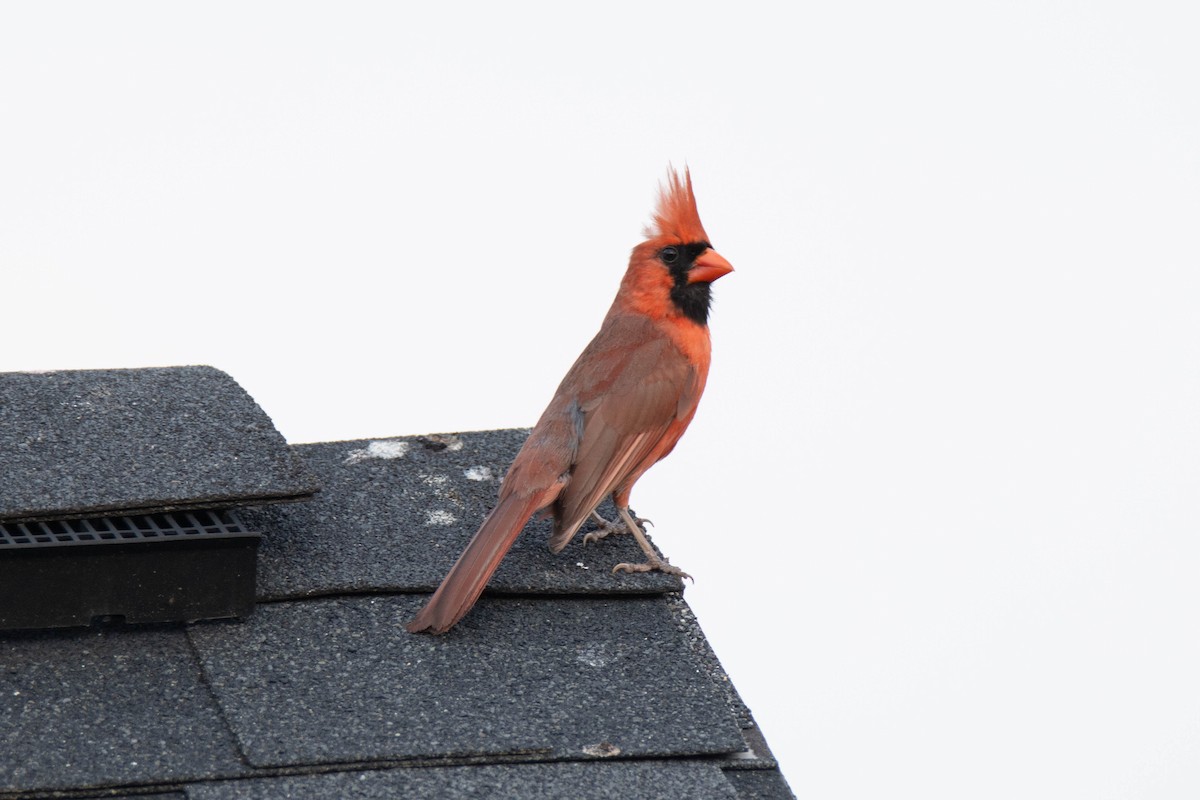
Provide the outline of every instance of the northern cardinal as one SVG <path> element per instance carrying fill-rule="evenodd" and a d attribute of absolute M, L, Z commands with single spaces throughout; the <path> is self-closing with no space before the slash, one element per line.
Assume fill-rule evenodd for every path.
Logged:
<path fill-rule="evenodd" d="M 709 372 L 711 346 L 707 322 L 711 299 L 711 283 L 734 269 L 727 260 L 712 249 L 697 213 L 689 171 L 681 177 L 671 169 L 645 240 L 634 248 L 618 293 L 598 332 L 570 369 L 512 464 L 500 488 L 498 502 L 424 608 L 406 627 L 411 632 L 444 633 L 466 615 L 530 518 L 543 510 L 555 519 L 549 549 L 560 552 L 590 516 L 601 521 L 605 531 L 592 539 L 623 528 L 634 535 L 648 558 L 645 564 L 617 564 L 612 571 L 658 571 L 687 576 L 655 553 L 628 509 L 631 489 L 641 475 L 672 450 L 694 416 Z M 624 526 L 609 524 L 594 513 L 598 503 L 611 494 Z"/>

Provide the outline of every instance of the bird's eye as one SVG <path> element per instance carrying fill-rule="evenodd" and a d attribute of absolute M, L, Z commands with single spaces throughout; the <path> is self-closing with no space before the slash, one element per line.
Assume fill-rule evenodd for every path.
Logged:
<path fill-rule="evenodd" d="M 673 264 L 678 258 L 679 253 L 676 247 L 666 247 L 660 251 L 659 256 L 664 264 Z"/>

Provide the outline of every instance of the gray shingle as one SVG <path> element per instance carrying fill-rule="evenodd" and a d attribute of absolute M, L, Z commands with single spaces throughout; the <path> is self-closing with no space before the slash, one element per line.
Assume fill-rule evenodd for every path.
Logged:
<path fill-rule="evenodd" d="M 202 685 L 200 670 L 182 629 L 130 629 L 124 630 L 0 635 L 0 791 L 61 789 L 161 782 L 245 773 L 234 742 L 208 690 Z"/>
<path fill-rule="evenodd" d="M 188 629 L 211 685 L 247 759 L 256 766 L 521 753 L 542 758 L 576 758 L 614 746 L 625 756 L 713 754 L 743 750 L 743 741 L 722 689 L 716 686 L 686 640 L 666 598 L 588 599 L 484 599 L 458 627 L 442 638 L 407 634 L 402 627 L 425 598 L 420 596 L 378 596 L 261 605 L 255 616 L 242 624 L 201 624 Z"/>
<path fill-rule="evenodd" d="M 0 495 L 0 520 L 79 516 L 118 511 L 141 512 L 293 499 L 309 495 L 317 488 L 314 479 L 294 456 L 265 413 L 231 377 L 210 367 L 0 374 L 0 459 L 5 475 L 4 491 Z"/>
<path fill-rule="evenodd" d="M 309 503 L 244 510 L 240 516 L 249 528 L 264 532 L 259 561 L 259 597 L 273 599 L 362 591 L 432 591 L 447 572 L 494 503 L 500 479 L 525 439 L 527 430 L 506 430 L 423 437 L 299 445 L 294 449 L 316 474 L 324 490 Z M 631 536 L 617 536 L 584 548 L 579 537 L 557 556 L 547 550 L 550 521 L 537 519 L 529 524 L 489 584 L 489 591 L 510 593 L 609 594 L 678 591 L 683 587 L 678 578 L 660 573 L 613 575 L 610 568 L 618 562 L 645 560 Z M 615 518 L 610 504 L 600 510 Z"/>
<path fill-rule="evenodd" d="M 409 768 L 204 784 L 188 787 L 188 800 L 295 800 L 335 798 L 346 800 L 390 800 L 402 797 L 439 798 L 520 798 L 524 800 L 554 800 L 562 797 L 577 800 L 677 800 L 681 798 L 703 798 L 736 800 L 737 796 L 717 767 L 700 763 L 640 762 L 566 763 L 493 766 Z"/>
<path fill-rule="evenodd" d="M 725 777 L 737 793 L 738 800 L 795 800 L 795 797 L 783 776 L 777 769 L 761 770 L 732 770 L 725 771 Z"/>

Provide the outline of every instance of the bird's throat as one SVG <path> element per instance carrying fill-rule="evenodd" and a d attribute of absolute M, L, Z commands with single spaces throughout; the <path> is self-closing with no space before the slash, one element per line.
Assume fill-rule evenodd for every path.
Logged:
<path fill-rule="evenodd" d="M 701 325 L 706 325 L 711 305 L 711 283 L 687 283 L 684 276 L 682 284 L 677 277 L 670 291 L 670 298 L 675 307 L 687 318 Z"/>

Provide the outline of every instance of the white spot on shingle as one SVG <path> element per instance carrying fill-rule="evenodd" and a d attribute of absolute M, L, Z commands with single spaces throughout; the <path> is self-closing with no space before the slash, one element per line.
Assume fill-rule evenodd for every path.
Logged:
<path fill-rule="evenodd" d="M 457 522 L 457 517 L 450 512 L 440 509 L 426 511 L 426 524 L 431 525 L 448 526 Z"/>
<path fill-rule="evenodd" d="M 475 481 L 489 481 L 494 479 L 494 474 L 490 468 L 482 465 L 473 466 L 464 471 L 465 478 Z"/>
<path fill-rule="evenodd" d="M 434 497 L 445 500 L 450 500 L 457 503 L 458 499 L 451 490 L 449 477 L 445 475 L 426 474 L 422 473 L 417 476 L 423 484 L 431 489 Z"/>
<path fill-rule="evenodd" d="M 580 568 L 586 570 L 590 568 L 582 562 L 576 562 L 576 566 Z"/>
<path fill-rule="evenodd" d="M 588 645 L 582 647 L 577 655 L 577 661 L 591 667 L 598 668 L 606 666 L 609 662 L 609 658 L 605 654 L 603 645 Z"/>
<path fill-rule="evenodd" d="M 405 456 L 410 447 L 409 442 L 390 440 L 377 440 L 369 443 L 367 447 L 350 451 L 343 463 L 350 464 L 369 459 L 396 459 Z"/>
<path fill-rule="evenodd" d="M 383 440 L 381 441 L 372 441 L 367 448 L 368 456 L 376 458 L 392 459 L 402 457 L 407 453 L 409 446 L 408 442 L 400 441 Z"/>

